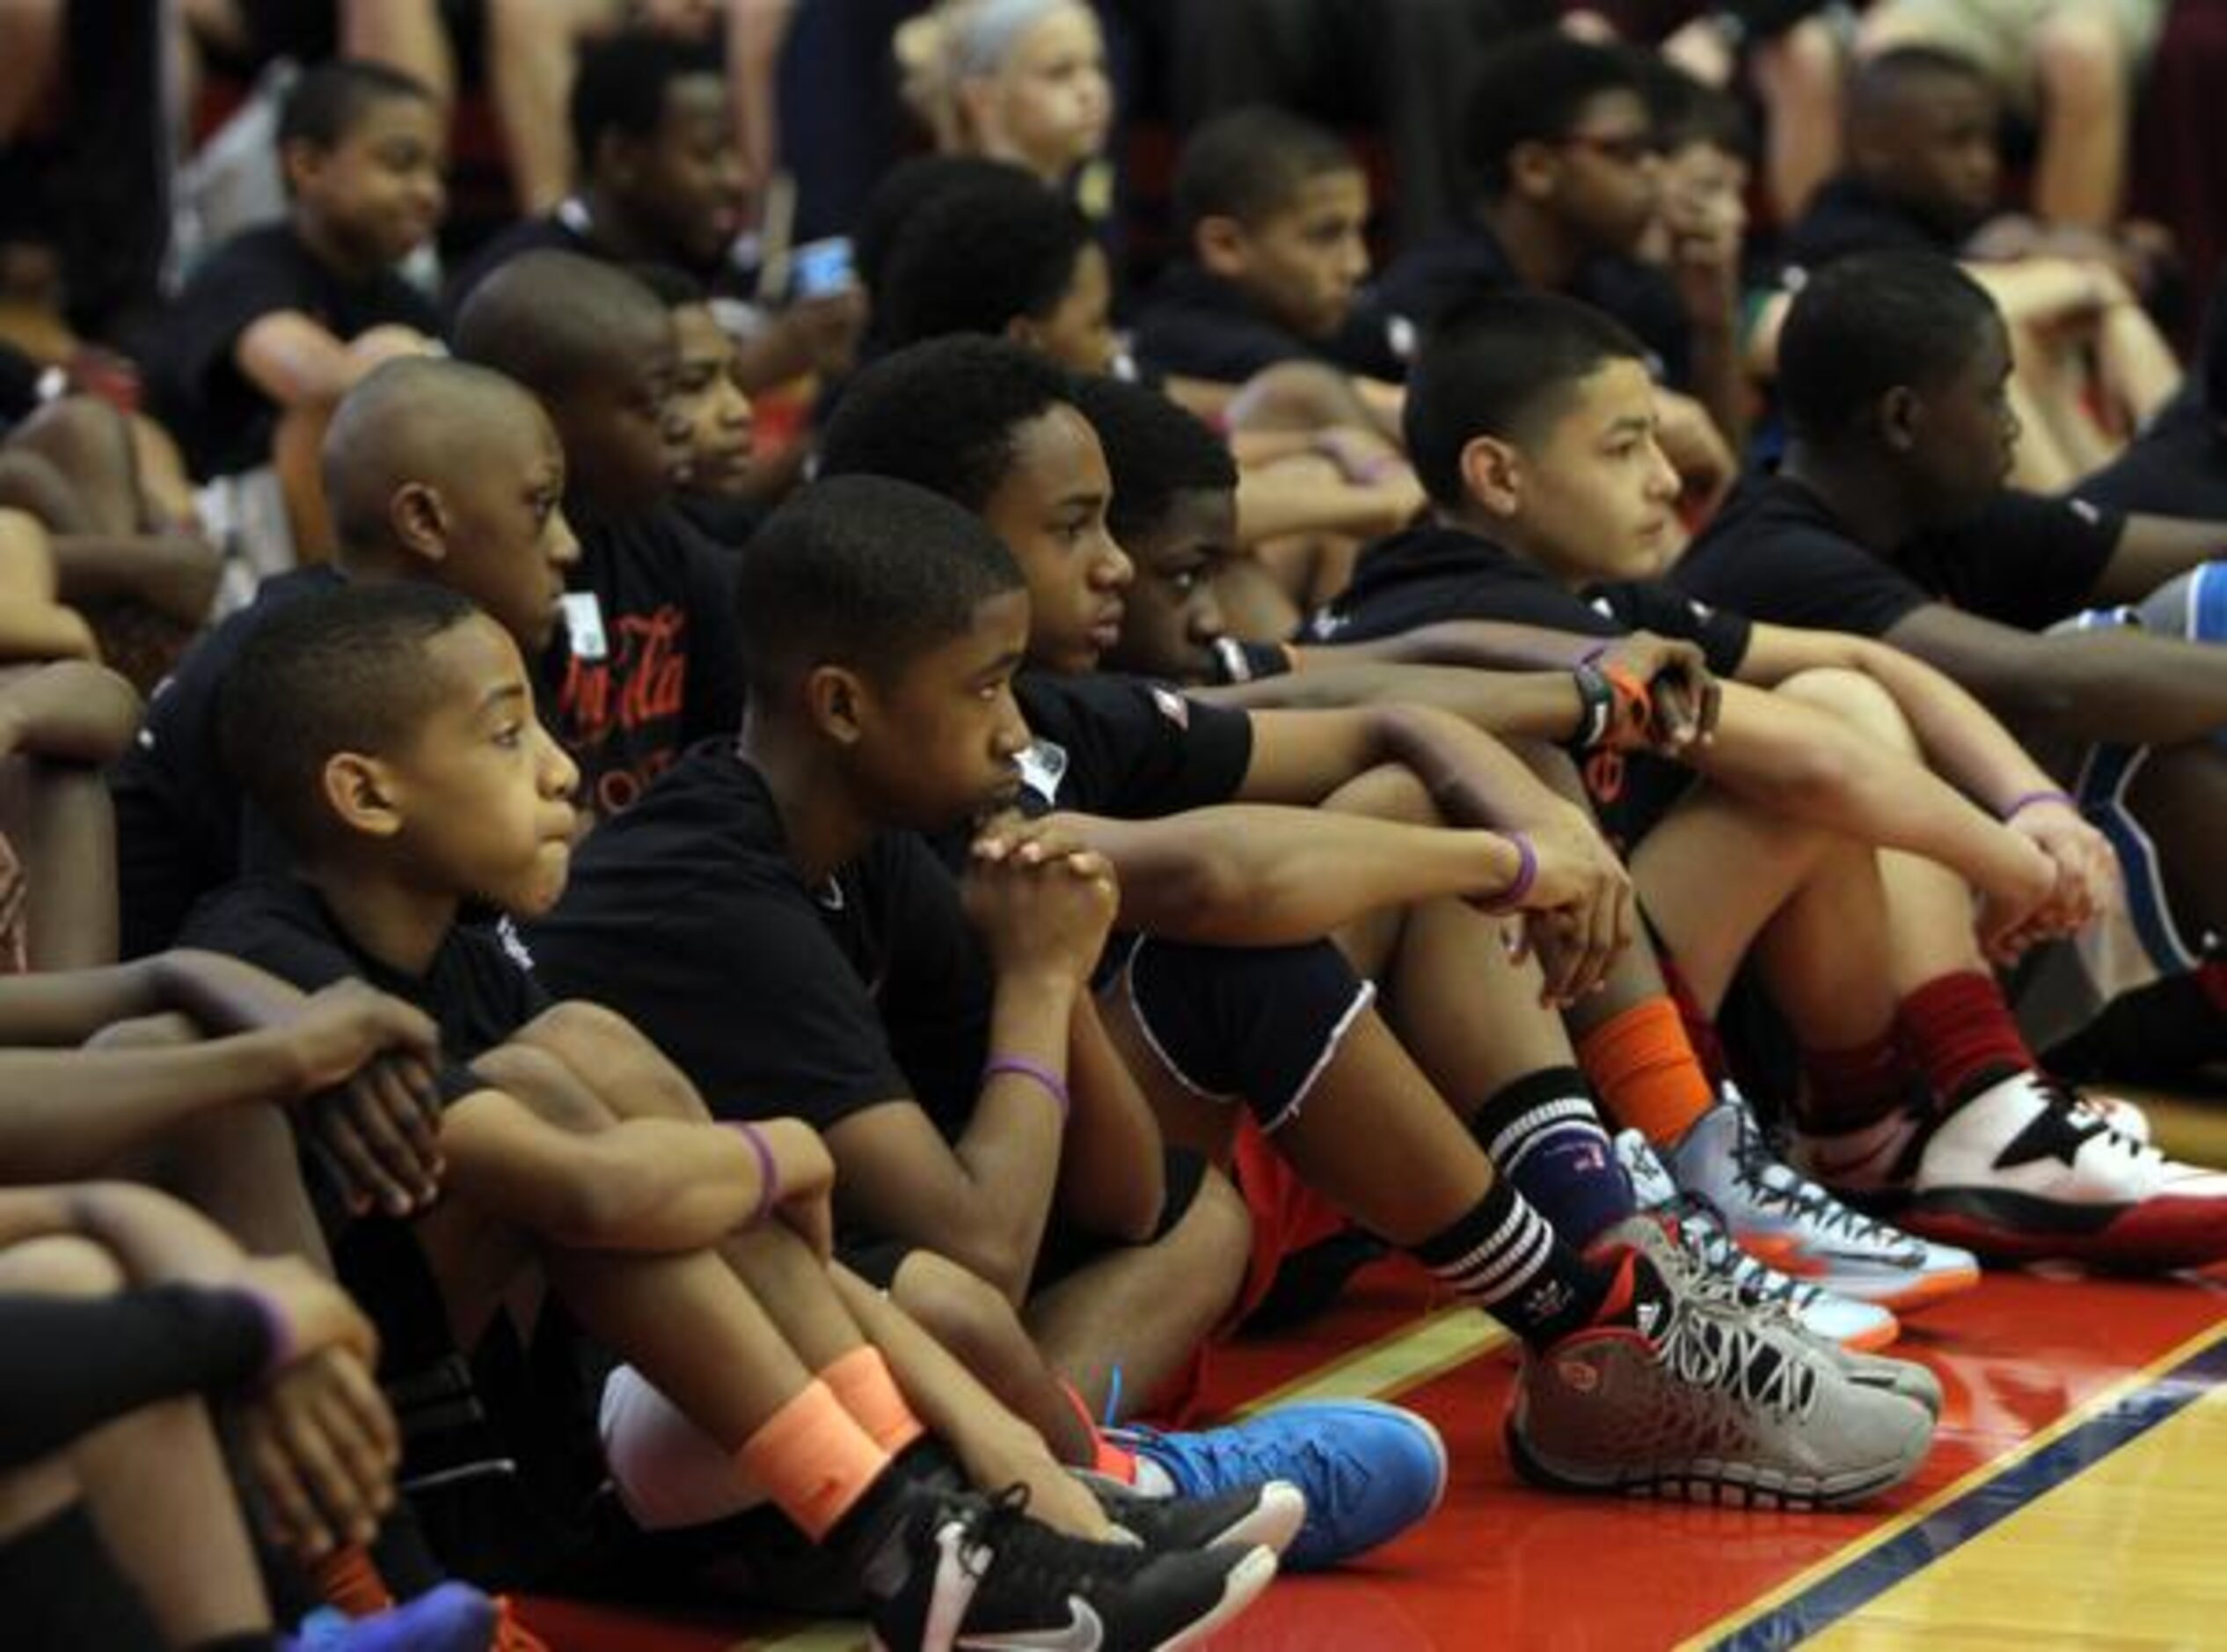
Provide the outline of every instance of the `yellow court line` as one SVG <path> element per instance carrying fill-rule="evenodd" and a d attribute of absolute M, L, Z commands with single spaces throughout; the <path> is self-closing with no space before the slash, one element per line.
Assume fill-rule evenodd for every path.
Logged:
<path fill-rule="evenodd" d="M 1455 1305 L 1433 1312 L 1376 1341 L 1250 1400 L 1235 1411 L 1238 1417 L 1249 1416 L 1293 1401 L 1348 1398 L 1385 1399 L 1410 1390 L 1509 1341 L 1509 1334 L 1471 1306 Z"/>
<path fill-rule="evenodd" d="M 2154 1381 L 2165 1372 L 2227 1337 L 2227 1320 L 2199 1332 L 2170 1351 L 2096 1393 L 2008 1451 L 1981 1465 L 1955 1481 L 1807 1568 L 1775 1590 L 1750 1602 L 1679 1644 L 1675 1652 L 1698 1652 L 1764 1616 L 1822 1581 L 1924 1521 L 1943 1508 L 2011 1469 Z"/>

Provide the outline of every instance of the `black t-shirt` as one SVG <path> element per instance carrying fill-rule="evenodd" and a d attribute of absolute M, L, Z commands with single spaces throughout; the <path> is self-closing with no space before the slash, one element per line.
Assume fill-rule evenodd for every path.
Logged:
<path fill-rule="evenodd" d="M 555 250 L 602 259 L 602 249 L 565 214 L 552 213 L 517 222 L 489 240 L 447 283 L 441 296 L 441 311 L 450 330 L 471 293 L 500 266 L 530 251 Z"/>
<path fill-rule="evenodd" d="M 552 728 L 582 770 L 581 800 L 604 819 L 625 810 L 690 743 L 739 730 L 743 695 L 733 596 L 734 556 L 708 542 L 669 505 L 625 523 L 587 522 L 580 531 L 581 559 L 568 578 L 567 622 L 543 663 Z M 594 598 L 584 620 L 580 604 Z"/>
<path fill-rule="evenodd" d="M 344 277 L 318 260 L 287 223 L 246 230 L 222 246 L 189 279 L 150 348 L 147 368 L 150 408 L 179 441 L 194 474 L 203 478 L 245 471 L 267 461 L 279 409 L 236 365 L 233 354 L 243 332 L 261 318 L 281 311 L 299 311 L 345 343 L 379 325 L 399 325 L 437 337 L 440 321 L 431 301 L 392 270 L 383 270 L 360 283 Z"/>
<path fill-rule="evenodd" d="M 1597 587 L 1582 596 L 1566 590 L 1505 548 L 1461 530 L 1426 526 L 1399 534 L 1364 551 L 1347 590 L 1307 623 L 1305 640 L 1335 646 L 1398 635 L 1435 622 L 1455 619 L 1492 620 L 1614 640 L 1640 629 L 1698 645 L 1716 675 L 1734 676 L 1747 654 L 1752 628 L 1748 619 L 1706 605 L 1660 581 L 1621 582 Z M 1596 753 L 1583 764 L 1583 774 L 1604 832 L 1628 851 L 1645 837 L 1691 785 L 1690 771 L 1650 754 Z"/>
<path fill-rule="evenodd" d="M 2039 630 L 2085 606 L 2124 528 L 2123 515 L 2084 503 L 2006 491 L 1968 523 L 1918 535 L 1890 556 L 1877 555 L 1853 538 L 1815 493 L 1792 478 L 1775 476 L 1743 483 L 1676 567 L 1672 579 L 1684 591 L 1767 623 L 1880 636 L 1921 607 L 1939 600 L 2008 625 Z"/>
<path fill-rule="evenodd" d="M 2118 510 L 2204 521 L 2227 521 L 2227 422 L 2208 411 L 2192 391 L 2185 390 L 2110 464 L 2070 489 L 2072 497 Z"/>
<path fill-rule="evenodd" d="M 198 640 L 152 697 L 134 745 L 111 768 L 108 778 L 115 813 L 122 954 L 130 959 L 169 947 L 197 901 L 250 869 L 272 872 L 285 863 L 274 830 L 247 809 L 221 763 L 217 740 L 218 696 L 241 649 L 273 613 L 301 598 L 336 588 L 345 581 L 335 569 L 317 566 L 266 580 L 252 603 Z"/>
<path fill-rule="evenodd" d="M 1108 675 L 1067 678 L 1031 672 L 1016 681 L 1016 698 L 1036 741 L 1022 758 L 1025 811 L 1067 810 L 1115 818 L 1150 819 L 1230 801 L 1241 786 L 1252 758 L 1252 719 L 1243 711 L 1193 701 L 1171 687 L 1140 679 Z"/>
<path fill-rule="evenodd" d="M 1132 339 L 1132 353 L 1140 367 L 1151 374 L 1180 376 L 1223 384 L 1239 384 L 1271 366 L 1291 360 L 1325 362 L 1354 373 L 1387 379 L 1404 378 L 1406 369 L 1383 318 L 1357 308 L 1334 336 L 1311 340 L 1263 314 L 1238 289 L 1192 263 L 1182 262 L 1169 267 L 1148 295 Z"/>
<path fill-rule="evenodd" d="M 1863 179 L 1845 172 L 1822 186 L 1805 211 L 1782 238 L 1778 252 L 1782 274 L 1821 268 L 1838 259 L 1860 252 L 1908 251 L 1955 253 L 1959 244 L 1956 237 L 1940 232 L 1909 207 L 1888 200 Z"/>
<path fill-rule="evenodd" d="M 352 976 L 414 1005 L 437 1022 L 442 1043 L 443 1096 L 450 1101 L 482 1086 L 464 1064 L 506 1041 L 551 1004 L 521 958 L 489 932 L 458 925 L 450 929 L 424 974 L 413 976 L 392 969 L 360 948 L 312 886 L 288 876 L 259 876 L 245 880 L 202 902 L 187 922 L 181 943 L 240 958 L 308 992 Z"/>
<path fill-rule="evenodd" d="M 911 1096 L 953 1137 L 971 1117 L 986 1047 L 993 977 L 960 904 L 957 882 L 921 838 L 886 831 L 821 888 L 809 888 L 791 861 L 780 813 L 760 773 L 735 752 L 732 736 L 694 748 L 627 813 L 596 828 L 578 851 L 566 894 L 554 912 L 524 927 L 524 944 L 540 976 L 558 991 L 603 1003 L 629 1018 L 688 1074 L 715 1114 L 730 1119 L 797 1115 L 823 1130 L 859 1109 Z"/>
<path fill-rule="evenodd" d="M 1442 311 L 1475 293 L 1524 291 L 1529 286 L 1490 230 L 1481 226 L 1427 242 L 1397 259 L 1376 284 L 1366 308 L 1417 330 L 1426 328 Z M 1678 388 L 1690 382 L 1690 327 L 1673 284 L 1661 270 L 1638 260 L 1601 254 L 1584 262 L 1564 293 L 1618 319 L 1645 344 L 1654 358 L 1649 366 L 1657 377 Z"/>

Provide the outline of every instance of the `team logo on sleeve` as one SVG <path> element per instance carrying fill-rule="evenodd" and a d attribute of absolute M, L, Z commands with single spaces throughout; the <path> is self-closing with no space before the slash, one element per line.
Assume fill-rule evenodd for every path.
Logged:
<path fill-rule="evenodd" d="M 1189 720 L 1188 701 L 1172 690 L 1157 685 L 1150 689 L 1151 698 L 1161 714 L 1179 727 L 1187 728 Z"/>

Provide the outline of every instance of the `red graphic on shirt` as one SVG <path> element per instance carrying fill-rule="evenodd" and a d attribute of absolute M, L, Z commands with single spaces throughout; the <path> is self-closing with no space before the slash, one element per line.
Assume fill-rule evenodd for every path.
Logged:
<path fill-rule="evenodd" d="M 610 628 L 610 649 L 603 660 L 570 659 L 556 706 L 560 737 L 582 768 L 592 806 L 599 815 L 609 815 L 630 808 L 653 778 L 674 763 L 681 740 L 688 664 L 685 610 L 677 604 L 666 604 L 646 614 L 620 615 Z"/>

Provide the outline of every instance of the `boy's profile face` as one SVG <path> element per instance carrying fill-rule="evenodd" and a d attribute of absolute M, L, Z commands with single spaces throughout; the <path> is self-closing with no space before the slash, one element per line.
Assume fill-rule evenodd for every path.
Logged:
<path fill-rule="evenodd" d="M 1366 179 L 1359 169 L 1340 169 L 1304 179 L 1289 202 L 1250 225 L 1226 217 L 1208 219 L 1200 226 L 1199 252 L 1207 269 L 1239 287 L 1261 311 L 1303 338 L 1330 337 L 1343 325 L 1370 267 L 1364 235 L 1369 204 Z"/>
<path fill-rule="evenodd" d="M 1076 408 L 1057 404 L 1013 431 L 1013 462 L 981 514 L 1021 565 L 1033 615 L 1027 647 L 1030 662 L 1062 674 L 1087 674 L 1119 643 L 1133 567 L 1107 529 L 1106 516 L 1112 490 L 1110 475 L 1094 429 Z"/>
<path fill-rule="evenodd" d="M 1627 255 L 1637 249 L 1657 213 L 1661 191 L 1661 166 L 1649 111 L 1638 93 L 1622 90 L 1602 92 L 1583 104 L 1567 130 L 1549 146 L 1555 158 L 1547 183 L 1552 211 L 1586 249 Z"/>
<path fill-rule="evenodd" d="M 1012 326 L 1017 340 L 1062 366 L 1076 372 L 1094 375 L 1105 373 L 1114 362 L 1115 344 L 1111 316 L 1112 287 L 1107 260 L 1103 248 L 1092 241 L 1081 248 L 1069 287 L 1050 315 L 1040 318 L 1020 317 Z"/>
<path fill-rule="evenodd" d="M 1238 522 L 1234 493 L 1212 488 L 1181 490 L 1172 495 L 1167 513 L 1149 532 L 1133 536 L 1127 547 L 1136 567 L 1117 647 L 1108 654 L 1104 663 L 1117 670 L 1187 682 L 1208 681 L 1213 670 L 1212 647 L 1227 632 L 1216 590 L 1216 578 L 1234 553 Z"/>
<path fill-rule="evenodd" d="M 706 305 L 687 303 L 672 311 L 676 345 L 674 392 L 678 415 L 689 424 L 689 486 L 699 493 L 729 496 L 739 491 L 748 470 L 753 446 L 753 413 L 750 402 L 734 378 L 735 347 Z"/>
<path fill-rule="evenodd" d="M 1564 405 L 1537 437 L 1515 445 L 1518 474 L 1507 536 L 1513 545 L 1566 586 L 1655 578 L 1663 572 L 1675 546 L 1679 479 L 1658 444 L 1654 388 L 1643 363 L 1626 358 L 1610 360 L 1570 387 Z"/>
<path fill-rule="evenodd" d="M 368 99 L 352 125 L 331 149 L 300 141 L 289 146 L 283 160 L 296 206 L 368 265 L 395 265 L 430 238 L 440 223 L 445 208 L 445 127 L 439 107 L 425 98 L 399 94 Z"/>
<path fill-rule="evenodd" d="M 1985 507 L 2002 489 L 2012 472 L 2019 427 L 2009 398 L 2012 353 L 2009 338 L 1999 318 L 1990 318 L 1983 335 L 1963 364 L 1936 384 L 1915 391 L 1912 435 L 1901 460 L 1917 487 L 1922 515 L 1927 523 L 1946 525 L 1967 519 Z"/>
<path fill-rule="evenodd" d="M 741 230 L 748 179 L 741 159 L 726 86 L 716 72 L 680 75 L 668 83 L 661 122 L 646 141 L 621 137 L 609 146 L 603 178 L 626 206 L 687 267 L 701 269 L 718 264 Z"/>
<path fill-rule="evenodd" d="M 1999 185 L 1998 113 L 1992 94 L 1976 77 L 1928 72 L 1911 76 L 1877 118 L 1868 122 L 1855 143 L 1854 160 L 1858 172 L 1884 194 L 1918 213 L 1940 233 L 1959 238 L 1977 228 L 1994 210 Z"/>
<path fill-rule="evenodd" d="M 678 362 L 675 330 L 668 312 L 646 302 L 644 310 L 615 320 L 603 362 L 551 404 L 571 475 L 573 497 L 597 514 L 608 517 L 640 514 L 665 499 L 687 479 L 690 430 L 674 391 Z"/>
<path fill-rule="evenodd" d="M 1016 587 L 978 603 L 967 630 L 918 654 L 885 681 L 871 673 L 862 675 L 851 750 L 853 773 L 877 822 L 885 826 L 937 832 L 1000 812 L 1012 804 L 1020 786 L 1017 760 L 1033 739 L 1011 693 L 1011 681 L 1029 647 L 1030 604 L 1027 590 Z"/>
<path fill-rule="evenodd" d="M 567 572 L 579 559 L 579 545 L 560 507 L 566 486 L 565 457 L 553 428 L 537 405 L 525 404 L 515 418 L 482 424 L 439 492 L 449 514 L 442 560 L 435 574 L 440 582 L 471 598 L 523 649 L 537 658 L 557 629 Z"/>
<path fill-rule="evenodd" d="M 432 638 L 424 647 L 427 679 L 439 686 L 438 703 L 407 747 L 379 757 L 394 827 L 388 844 L 422 886 L 439 893 L 478 897 L 513 915 L 534 916 L 552 907 L 564 888 L 575 821 L 571 798 L 580 778 L 574 764 L 538 721 L 522 657 L 508 633 L 486 617 L 476 616 Z"/>

